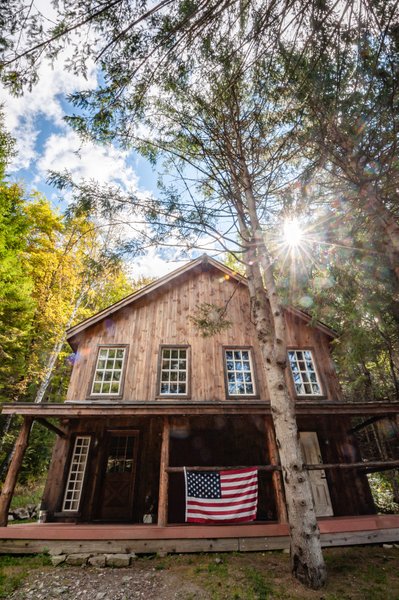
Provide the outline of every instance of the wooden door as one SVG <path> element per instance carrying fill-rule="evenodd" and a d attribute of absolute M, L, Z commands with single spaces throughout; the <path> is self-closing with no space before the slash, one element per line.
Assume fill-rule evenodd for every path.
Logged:
<path fill-rule="evenodd" d="M 108 432 L 106 446 L 101 487 L 99 496 L 100 502 L 98 509 L 98 515 L 100 519 L 114 521 L 131 521 L 133 516 L 134 496 L 134 487 L 137 463 L 138 438 L 138 431 L 115 431 Z"/>
<path fill-rule="evenodd" d="M 329 489 L 324 470 L 308 470 L 313 498 L 315 506 L 316 516 L 332 516 L 333 512 Z M 304 458 L 306 464 L 322 464 L 321 453 L 316 432 L 300 432 L 300 441 Z"/>

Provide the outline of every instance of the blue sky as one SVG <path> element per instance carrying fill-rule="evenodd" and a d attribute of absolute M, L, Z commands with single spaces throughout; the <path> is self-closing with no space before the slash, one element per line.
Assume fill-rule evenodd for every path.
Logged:
<path fill-rule="evenodd" d="M 72 114 L 74 109 L 66 100 L 67 95 L 75 91 L 95 86 L 97 82 L 97 73 L 93 64 L 89 69 L 87 79 L 64 71 L 61 60 L 52 67 L 47 64 L 40 65 L 39 82 L 32 90 L 17 98 L 11 96 L 4 90 L 0 90 L 0 102 L 3 103 L 6 127 L 16 140 L 17 155 L 9 166 L 8 175 L 10 180 L 22 183 L 28 192 L 35 190 L 42 192 L 53 204 L 63 210 L 67 204 L 67 198 L 61 197 L 59 192 L 45 182 L 50 170 L 59 171 L 66 169 L 71 172 L 75 180 L 82 178 L 120 186 L 126 190 L 132 190 L 143 195 L 143 202 L 148 194 L 157 193 L 156 183 L 157 176 L 152 167 L 145 159 L 133 152 L 121 151 L 114 147 L 96 146 L 90 143 L 83 144 L 76 134 L 70 129 L 63 119 L 66 114 Z M 180 265 L 181 261 L 172 252 L 150 250 L 148 255 L 136 260 L 130 265 L 133 276 L 160 276 Z M 165 260 L 165 255 L 169 253 L 169 260 Z"/>

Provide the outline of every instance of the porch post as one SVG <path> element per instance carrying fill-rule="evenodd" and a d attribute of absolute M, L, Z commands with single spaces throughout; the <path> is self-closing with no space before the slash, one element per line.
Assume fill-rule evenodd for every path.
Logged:
<path fill-rule="evenodd" d="M 158 513 L 158 526 L 167 526 L 168 506 L 168 488 L 169 478 L 167 470 L 169 466 L 169 452 L 170 426 L 169 417 L 165 416 L 163 420 L 163 429 L 160 462 L 160 475 L 159 490 Z"/>
<path fill-rule="evenodd" d="M 284 492 L 283 488 L 281 471 L 272 471 L 272 482 L 273 486 L 277 512 L 278 521 L 281 523 L 287 523 L 288 521 Z M 278 450 L 275 437 L 273 424 L 271 418 L 265 417 L 265 423 L 266 437 L 270 463 L 272 465 L 280 465 Z"/>
<path fill-rule="evenodd" d="M 24 417 L 24 421 L 21 428 L 19 435 L 15 444 L 13 456 L 12 456 L 8 472 L 1 491 L 0 498 L 0 527 L 4 527 L 7 526 L 8 520 L 8 513 L 20 469 L 26 448 L 27 448 L 29 436 L 33 419 L 32 417 Z"/>

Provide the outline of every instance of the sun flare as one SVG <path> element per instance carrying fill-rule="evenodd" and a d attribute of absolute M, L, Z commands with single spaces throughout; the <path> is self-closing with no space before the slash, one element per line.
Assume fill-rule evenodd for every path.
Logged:
<path fill-rule="evenodd" d="M 291 219 L 284 222 L 283 230 L 284 242 L 287 245 L 292 248 L 296 248 L 300 245 L 303 240 L 304 234 L 303 228 L 301 226 L 300 222 L 296 219 Z"/>

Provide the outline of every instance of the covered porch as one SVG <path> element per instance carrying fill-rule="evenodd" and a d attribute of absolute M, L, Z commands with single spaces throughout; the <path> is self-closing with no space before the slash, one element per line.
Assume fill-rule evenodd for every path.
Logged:
<path fill-rule="evenodd" d="M 134 554 L 215 552 L 284 550 L 289 548 L 289 526 L 285 523 L 218 525 L 207 526 L 201 525 L 173 525 L 162 527 L 155 525 L 76 524 L 58 523 L 14 525 L 0 528 L 0 553 L 26 554 L 48 552 L 52 555 L 79 553 L 102 554 Z M 368 516 L 324 518 L 318 520 L 323 547 L 399 542 L 399 515 L 366 515 Z"/>
<path fill-rule="evenodd" d="M 283 549 L 288 547 L 289 539 L 281 471 L 271 418 L 270 405 L 257 401 L 245 404 L 230 402 L 200 404 L 156 402 L 150 403 L 100 404 L 76 403 L 44 405 L 5 405 L 3 413 L 23 415 L 24 420 L 13 461 L 0 498 L 0 515 L 2 519 L 0 547 L 4 551 L 38 551 L 42 548 L 57 547 L 57 540 L 82 548 L 92 544 L 111 551 L 110 546 L 132 548 L 132 552 L 180 552 Z M 348 452 L 346 446 L 351 431 L 350 418 L 355 415 L 397 414 L 399 403 L 388 403 L 383 406 L 373 403 L 351 404 L 307 401 L 297 403 L 297 414 L 300 431 L 317 431 L 322 461 L 308 460 L 305 468 L 320 475 L 329 486 L 332 506 L 331 518 L 319 518 L 323 546 L 399 541 L 399 516 L 374 515 L 365 474 L 373 469 L 398 467 L 399 460 L 365 464 L 356 451 Z M 243 525 L 184 525 L 184 490 L 183 465 L 200 471 L 242 466 L 257 466 L 260 474 L 260 511 L 255 523 Z M 51 523 L 16 525 L 6 528 L 8 509 L 33 420 L 53 429 L 58 436 L 42 508 L 50 513 Z M 138 439 L 139 445 L 134 447 L 134 459 L 137 463 L 136 480 L 126 493 L 131 495 L 133 512 L 128 515 L 101 514 L 98 502 L 102 479 L 101 469 L 110 461 L 108 434 L 120 436 L 122 430 L 123 435 Z M 78 510 L 62 511 L 75 437 L 91 436 L 93 452 L 91 465 L 82 481 L 82 503 Z M 148 513 L 147 496 L 150 490 L 153 501 L 150 519 L 143 525 L 143 517 Z M 348 501 L 354 488 L 359 501 Z"/>

